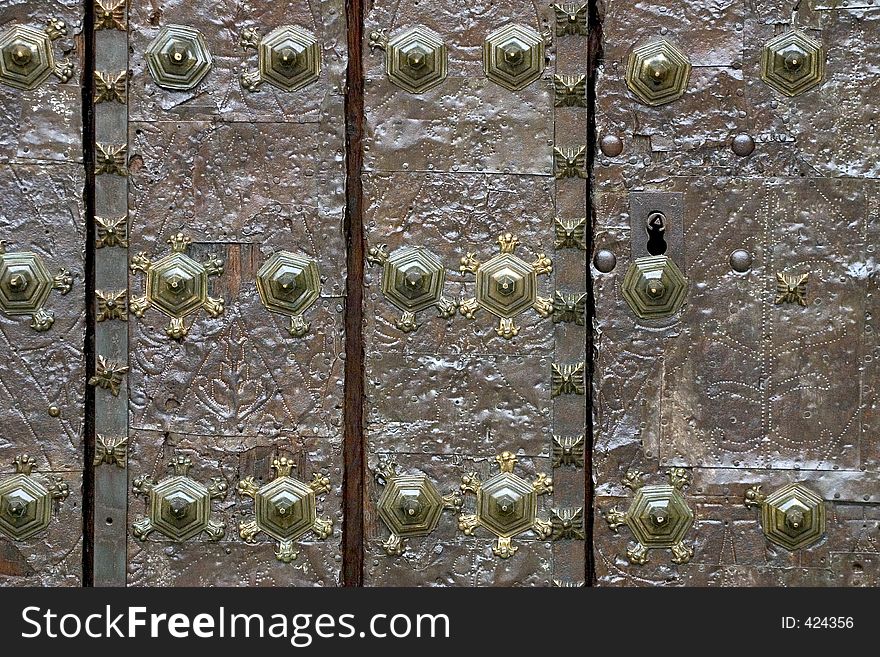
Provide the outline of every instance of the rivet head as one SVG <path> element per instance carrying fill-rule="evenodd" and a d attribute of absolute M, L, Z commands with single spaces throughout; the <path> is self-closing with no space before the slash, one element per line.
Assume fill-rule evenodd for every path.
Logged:
<path fill-rule="evenodd" d="M 25 501 L 19 499 L 15 499 L 9 503 L 9 514 L 15 518 L 19 518 L 23 517 L 28 507 L 28 503 Z"/>
<path fill-rule="evenodd" d="M 729 260 L 731 268 L 735 271 L 740 273 L 744 273 L 750 270 L 753 261 L 753 257 L 751 253 L 742 249 L 737 249 L 730 254 Z"/>
<path fill-rule="evenodd" d="M 800 530 L 804 523 L 804 513 L 798 509 L 791 509 L 786 514 L 785 521 L 788 526 L 794 530 Z"/>
<path fill-rule="evenodd" d="M 741 157 L 745 157 L 751 155 L 755 148 L 755 143 L 752 137 L 746 134 L 738 134 L 732 139 L 731 148 L 735 154 Z"/>
<path fill-rule="evenodd" d="M 28 283 L 27 279 L 21 275 L 17 274 L 10 277 L 9 282 L 9 288 L 15 292 L 22 292 L 26 290 Z"/>
<path fill-rule="evenodd" d="M 609 157 L 615 157 L 621 154 L 623 150 L 623 142 L 617 135 L 605 135 L 600 142 L 600 148 L 603 154 Z"/>
<path fill-rule="evenodd" d="M 609 273 L 616 267 L 616 256 L 611 251 L 602 249 L 596 252 L 594 259 L 594 265 L 597 270 L 602 273 Z"/>
<path fill-rule="evenodd" d="M 56 418 L 60 416 L 60 409 L 57 405 L 53 405 L 49 406 L 48 411 L 49 416 L 54 417 Z"/>
<path fill-rule="evenodd" d="M 187 514 L 189 510 L 190 504 L 188 501 L 179 497 L 175 497 L 170 500 L 169 507 L 172 515 L 178 519 L 183 519 Z"/>
<path fill-rule="evenodd" d="M 662 299 L 666 292 L 666 287 L 660 280 L 652 279 L 646 285 L 645 291 L 648 296 L 654 299 Z"/>
<path fill-rule="evenodd" d="M 287 67 L 292 66 L 296 61 L 296 54 L 293 49 L 288 47 L 289 48 L 283 48 L 279 54 L 279 58 L 278 61 L 280 65 Z"/>
<path fill-rule="evenodd" d="M 11 58 L 14 63 L 19 66 L 24 66 L 30 63 L 33 57 L 33 51 L 23 44 L 16 44 L 11 50 Z"/>

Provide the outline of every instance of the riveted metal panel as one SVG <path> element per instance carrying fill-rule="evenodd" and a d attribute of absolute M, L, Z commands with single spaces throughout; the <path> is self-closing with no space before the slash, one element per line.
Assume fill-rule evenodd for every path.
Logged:
<path fill-rule="evenodd" d="M 875 12 L 855 12 L 815 3 L 799 6 L 794 25 L 827 48 L 826 75 L 820 84 L 788 98 L 760 80 L 763 44 L 792 28 L 790 6 L 731 4 L 712 12 L 698 11 L 696 3 L 638 3 L 605 2 L 603 18 L 604 55 L 597 73 L 597 160 L 594 169 L 595 249 L 614 252 L 618 265 L 609 272 L 592 270 L 596 303 L 594 403 L 595 564 L 599 585 L 839 585 L 876 582 L 878 568 L 865 545 L 876 532 L 876 407 L 875 260 L 877 193 L 873 136 L 863 128 L 876 108 L 876 81 L 864 71 L 875 41 L 866 36 L 877 25 Z M 684 308 L 672 323 L 651 327 L 631 313 L 620 293 L 621 280 L 635 254 L 629 214 L 634 196 L 657 192 L 682 195 L 682 256 L 689 287 Z M 687 540 L 695 553 L 688 563 L 676 564 L 658 554 L 640 566 L 625 556 L 629 535 L 612 533 L 606 521 L 631 498 L 620 481 L 628 472 L 659 473 L 683 467 L 692 479 L 684 494 L 696 517 Z M 762 533 L 760 512 L 742 504 L 749 489 L 758 485 L 766 495 L 791 482 L 801 482 L 824 499 L 828 519 L 824 538 L 792 552 L 773 544 Z M 627 52 L 640 40 L 661 34 L 677 43 L 694 63 L 690 86 L 680 99 L 656 109 L 642 105 L 627 91 L 623 76 Z M 609 134 L 624 142 L 621 153 L 600 146 Z"/>
<path fill-rule="evenodd" d="M 138 586 L 245 586 L 338 585 L 341 571 L 342 408 L 344 351 L 343 320 L 346 258 L 343 219 L 345 188 L 344 101 L 346 20 L 343 2 L 315 3 L 303 2 L 255 3 L 244 16 L 235 2 L 164 2 L 161 8 L 135 3 L 129 8 L 127 39 L 131 76 L 127 109 L 128 189 L 124 204 L 130 223 L 128 264 L 143 264 L 135 255 L 143 252 L 154 262 L 169 252 L 168 239 L 181 232 L 194 241 L 186 253 L 198 263 L 222 262 L 222 271 L 209 278 L 208 298 L 223 299 L 222 307 L 211 304 L 183 319 L 187 335 L 173 339 L 165 333 L 170 318 L 150 305 L 140 318 L 130 315 L 127 326 L 129 371 L 121 398 L 127 399 L 125 426 L 129 443 L 125 571 L 121 583 Z M 298 541 L 299 556 L 292 565 L 276 560 L 274 539 L 262 533 L 252 545 L 239 537 L 239 525 L 253 510 L 253 502 L 236 490 L 237 482 L 249 476 L 268 482 L 275 456 L 288 456 L 297 465 L 292 476 L 307 482 L 315 472 L 330 478 L 330 492 L 318 494 L 317 515 L 334 521 L 333 533 L 324 541 L 309 533 Z M 160 481 L 176 454 L 193 459 L 192 478 L 204 483 L 220 477 L 230 486 L 225 499 L 212 500 L 211 519 L 225 528 L 222 536 L 208 532 L 177 542 L 155 531 L 142 542 L 132 534 L 131 522 L 149 511 L 142 498 L 132 495 L 131 484 L 143 474 Z M 272 254 L 283 250 L 317 260 L 322 295 L 304 314 L 310 330 L 299 338 L 290 334 L 290 318 L 266 310 L 257 291 L 257 273 Z M 241 75 L 258 65 L 258 39 L 285 25 L 298 25 L 316 36 L 321 55 L 319 79 L 291 92 Z M 183 25 L 201 32 L 213 65 L 193 89 L 177 92 L 156 86 L 144 58 L 147 47 L 165 25 Z M 144 294 L 143 276 L 129 276 L 130 297 Z"/>
<path fill-rule="evenodd" d="M 75 71 L 64 83 L 51 74 L 27 91 L 0 82 L 0 194 L 4 200 L 0 215 L 0 237 L 7 253 L 34 252 L 53 277 L 63 267 L 70 272 L 72 285 L 67 295 L 51 292 L 44 307 L 54 318 L 47 330 L 36 331 L 37 318 L 0 312 L 0 395 L 5 400 L 0 411 L 3 433 L 0 443 L 0 484 L 14 473 L 13 459 L 27 453 L 35 462 L 34 475 L 46 486 L 45 476 L 59 478 L 68 488 L 69 495 L 62 501 L 52 501 L 48 528 L 20 541 L 0 533 L 0 586 L 80 586 L 82 580 L 83 522 L 82 480 L 83 476 L 85 363 L 83 352 L 85 328 L 85 234 L 83 200 L 85 169 L 83 164 L 81 102 L 83 4 L 80 0 L 7 3 L 0 9 L 0 29 L 4 34 L 18 26 L 44 34 L 51 16 L 65 23 L 53 39 L 46 37 L 55 64 L 68 63 Z"/>
<path fill-rule="evenodd" d="M 554 219 L 577 222 L 586 217 L 586 182 L 580 176 L 555 178 L 554 147 L 576 150 L 587 143 L 586 99 L 556 108 L 554 75 L 585 75 L 587 39 L 580 33 L 553 36 L 556 18 L 552 7 L 506 1 L 476 10 L 466 2 L 435 2 L 416 6 L 377 2 L 367 12 L 364 43 L 365 95 L 364 221 L 368 248 L 422 247 L 436 254 L 448 270 L 443 293 L 461 306 L 454 318 L 441 317 L 431 309 L 417 313 L 415 330 L 401 331 L 400 313 L 383 295 L 380 267 L 367 267 L 364 310 L 367 483 L 365 498 L 365 584 L 369 586 L 543 586 L 584 581 L 584 541 L 526 532 L 510 539 L 514 553 L 503 559 L 504 545 L 483 525 L 467 536 L 475 498 L 466 495 L 462 511 L 444 510 L 436 529 L 427 536 L 409 538 L 400 556 L 382 551 L 389 531 L 379 517 L 377 503 L 382 494 L 381 458 L 392 458 L 402 474 L 424 473 L 442 495 L 457 490 L 470 472 L 483 482 L 499 471 L 495 457 L 508 450 L 518 457 L 513 472 L 529 482 L 542 473 L 553 479 L 553 494 L 538 496 L 537 521 L 553 517 L 553 509 L 583 507 L 584 465 L 552 468 L 553 436 L 584 434 L 586 397 L 577 394 L 553 396 L 553 365 L 575 365 L 585 360 L 585 328 L 573 322 L 555 322 L 530 309 L 514 317 L 515 335 L 499 326 L 499 319 L 480 305 L 472 321 L 462 314 L 477 288 L 469 254 L 483 265 L 499 252 L 498 237 L 510 233 L 518 239 L 514 253 L 530 267 L 540 253 L 553 261 L 553 273 L 537 277 L 537 296 L 552 299 L 557 290 L 580 299 L 585 292 L 585 252 L 577 249 L 555 250 Z M 400 88 L 387 78 L 382 35 L 421 25 L 439 34 L 448 50 L 447 79 L 417 95 Z M 523 25 L 547 37 L 547 64 L 538 80 L 514 92 L 487 78 L 483 66 L 483 44 L 486 37 L 508 23 Z"/>

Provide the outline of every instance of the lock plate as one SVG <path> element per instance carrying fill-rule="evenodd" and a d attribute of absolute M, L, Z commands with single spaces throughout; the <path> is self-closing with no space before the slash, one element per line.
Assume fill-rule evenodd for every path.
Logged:
<path fill-rule="evenodd" d="M 683 211 L 684 201 L 682 193 L 672 192 L 646 191 L 629 193 L 632 259 L 654 255 L 665 255 L 674 261 L 682 272 L 686 272 L 685 266 L 683 236 Z M 654 253 L 649 252 L 649 243 L 650 235 L 647 228 L 649 221 L 656 225 L 657 219 L 651 217 L 659 213 L 663 218 L 665 226 L 662 238 L 666 245 L 666 251 Z"/>

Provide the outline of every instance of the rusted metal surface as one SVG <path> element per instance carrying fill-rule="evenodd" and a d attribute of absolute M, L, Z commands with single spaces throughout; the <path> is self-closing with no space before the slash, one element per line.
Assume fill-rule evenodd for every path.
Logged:
<path fill-rule="evenodd" d="M 82 70 L 82 2 L 69 0 L 21 3 L 0 7 L 0 31 L 21 24 L 42 33 L 50 16 L 65 21 L 67 34 L 50 45 L 56 59 L 68 58 L 75 67 L 74 79 L 64 83 L 51 76 L 28 92 L 0 83 L 0 118 L 4 127 L 0 139 L 0 192 L 4 200 L 0 216 L 0 240 L 6 241 L 6 252 L 30 251 L 40 256 L 53 277 L 61 266 L 72 272 L 72 290 L 63 297 L 53 292 L 46 307 L 55 315 L 51 329 L 37 333 L 30 327 L 31 319 L 0 312 L 0 341 L 4 355 L 0 384 L 4 400 L 0 412 L 4 432 L 0 447 L 0 480 L 13 473 L 13 459 L 24 453 L 36 460 L 35 473 L 60 477 L 69 487 L 69 497 L 61 504 L 53 502 L 49 528 L 21 541 L 0 535 L 0 586 L 79 586 L 82 578 L 82 508 L 81 489 L 83 461 L 85 291 L 84 276 L 85 233 L 82 202 L 85 174 L 82 155 L 79 75 Z"/>
<path fill-rule="evenodd" d="M 225 535 L 214 543 L 205 534 L 177 543 L 155 533 L 142 542 L 128 533 L 127 580 L 130 585 L 332 586 L 339 583 L 341 567 L 342 406 L 344 353 L 343 309 L 346 275 L 346 247 L 343 232 L 345 161 L 343 99 L 346 65 L 346 20 L 342 1 L 315 5 L 304 0 L 291 3 L 257 3 L 243 16 L 237 3 L 183 2 L 131 6 L 128 35 L 132 52 L 129 121 L 131 253 L 164 254 L 170 235 L 183 230 L 195 240 L 188 254 L 198 262 L 215 256 L 224 262 L 224 273 L 211 279 L 210 294 L 225 300 L 224 313 L 215 319 L 200 313 L 179 343 L 164 334 L 168 318 L 155 311 L 129 321 L 130 373 L 128 378 L 130 442 L 129 479 L 146 474 L 157 480 L 167 475 L 167 463 L 179 453 L 193 458 L 192 478 L 204 482 L 221 476 L 230 486 L 226 499 L 213 501 L 213 518 L 225 524 Z M 267 483 L 274 456 L 288 456 L 296 466 L 292 475 L 305 482 L 318 472 L 331 480 L 331 491 L 318 495 L 317 514 L 334 520 L 334 532 L 325 542 L 310 534 L 299 540 L 300 555 L 292 565 L 276 560 L 274 538 L 261 533 L 251 545 L 239 538 L 239 524 L 253 513 L 253 501 L 235 491 L 235 482 L 250 476 Z M 291 93 L 265 83 L 256 93 L 245 89 L 238 78 L 255 60 L 239 43 L 239 32 L 256 27 L 263 34 L 288 23 L 301 26 L 315 34 L 323 55 L 320 78 Z M 322 295 L 307 313 L 312 332 L 298 339 L 288 333 L 290 318 L 266 312 L 256 289 L 257 271 L 273 252 L 283 250 L 317 259 Z M 143 53 L 162 26 L 177 24 L 194 28 L 203 35 L 214 65 L 192 91 L 170 91 L 156 86 L 148 72 Z M 145 514 L 144 502 L 129 493 L 129 517 Z M 132 278 L 132 293 L 141 294 L 141 283 Z"/>
<path fill-rule="evenodd" d="M 485 263 L 497 252 L 497 237 L 510 233 L 518 237 L 517 255 L 531 263 L 534 254 L 543 253 L 555 263 L 550 279 L 538 277 L 538 295 L 584 292 L 584 251 L 555 251 L 554 218 L 581 220 L 586 212 L 586 182 L 580 178 L 554 179 L 553 146 L 576 147 L 586 144 L 586 110 L 581 105 L 554 109 L 553 74 L 584 74 L 586 39 L 578 34 L 554 38 L 541 78 L 519 91 L 510 91 L 485 76 L 482 57 L 484 38 L 507 23 L 522 24 L 540 33 L 554 31 L 554 9 L 507 1 L 478 9 L 464 2 L 405 5 L 376 2 L 366 16 L 365 36 L 381 31 L 391 35 L 417 25 L 440 35 L 448 52 L 447 79 L 417 95 L 401 88 L 386 77 L 385 54 L 364 39 L 365 96 L 364 183 L 366 240 L 370 249 L 385 245 L 388 254 L 404 247 L 421 247 L 435 254 L 447 269 L 443 294 L 460 302 L 475 296 L 474 274 L 458 270 L 468 253 Z M 399 313 L 382 294 L 382 270 L 370 267 L 365 273 L 364 326 L 367 466 L 375 472 L 381 455 L 391 455 L 403 474 L 425 474 L 439 492 L 455 491 L 471 471 L 485 482 L 496 470 L 495 456 L 506 450 L 517 454 L 519 475 L 529 480 L 542 472 L 554 479 L 554 493 L 537 497 L 537 517 L 548 518 L 551 508 L 583 506 L 584 470 L 551 467 L 552 436 L 583 434 L 585 397 L 570 394 L 551 399 L 551 364 L 584 360 L 584 328 L 572 323 L 555 323 L 531 311 L 516 315 L 517 334 L 505 339 L 495 330 L 499 320 L 483 308 L 471 320 L 439 317 L 435 308 L 418 313 L 416 330 L 404 333 L 398 325 Z M 389 531 L 379 519 L 377 505 L 382 489 L 368 473 L 365 497 L 365 585 L 473 586 L 547 585 L 584 579 L 584 543 L 569 539 L 551 543 L 526 533 L 512 541 L 519 549 L 507 559 L 493 554 L 494 535 L 478 528 L 472 537 L 459 532 L 457 513 L 445 512 L 430 535 L 409 539 L 403 556 L 388 556 L 382 548 Z M 462 513 L 474 513 L 472 497 Z"/>
<path fill-rule="evenodd" d="M 597 151 L 593 197 L 596 210 L 595 249 L 612 251 L 618 262 L 611 272 L 595 271 L 594 478 L 597 494 L 593 540 L 599 585 L 875 585 L 880 574 L 873 544 L 878 525 L 876 411 L 876 223 L 875 140 L 864 127 L 876 111 L 877 81 L 867 73 L 878 16 L 877 11 L 774 2 L 757 10 L 745 3 L 636 3 L 611 1 L 603 5 L 604 57 L 597 76 L 597 140 L 613 135 L 623 141 L 622 153 L 612 156 Z M 620 296 L 622 276 L 645 242 L 633 234 L 629 214 L 634 193 L 656 191 L 683 194 L 683 271 L 689 282 L 686 304 L 676 320 L 658 327 L 638 320 Z M 613 506 L 625 508 L 628 495 L 620 481 L 630 469 L 655 477 L 674 466 L 689 469 L 692 481 L 683 494 L 696 518 L 688 537 L 695 551 L 689 563 L 676 565 L 655 556 L 646 565 L 631 565 L 623 555 L 629 536 L 610 532 L 604 517 Z M 825 500 L 827 519 L 825 538 L 791 552 L 764 538 L 759 512 L 742 505 L 746 490 L 759 485 L 766 495 L 790 482 L 802 482 Z M 694 64 L 688 88 L 681 98 L 662 107 L 648 108 L 628 92 L 623 77 L 630 48 L 660 34 L 677 44 Z M 828 53 L 824 83 L 790 99 L 761 81 L 761 47 L 790 27 L 794 8 L 797 27 L 823 44 Z M 807 272 L 803 304 L 777 292 L 778 273 L 798 279 Z"/>

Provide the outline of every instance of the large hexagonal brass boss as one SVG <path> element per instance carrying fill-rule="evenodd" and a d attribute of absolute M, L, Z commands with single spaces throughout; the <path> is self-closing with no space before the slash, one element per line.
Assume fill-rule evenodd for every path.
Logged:
<path fill-rule="evenodd" d="M 537 511 L 537 495 L 532 485 L 515 474 L 502 472 L 487 480 L 477 492 L 477 515 L 482 523 L 491 531 L 502 538 L 510 538 L 528 530 L 534 525 Z"/>
<path fill-rule="evenodd" d="M 45 303 L 53 287 L 53 279 L 40 257 L 32 252 L 4 253 L 0 259 L 0 309 L 11 315 L 24 315 L 36 313 Z"/>
<path fill-rule="evenodd" d="M 762 506 L 762 524 L 765 535 L 772 542 L 791 551 L 806 547 L 820 540 L 825 532 L 826 516 L 824 502 L 821 497 L 801 484 L 793 483 L 785 486 L 766 497 Z"/>
<path fill-rule="evenodd" d="M 15 540 L 25 540 L 46 529 L 50 525 L 53 498 L 50 492 L 36 480 L 24 474 L 16 474 L 0 482 L 0 532 Z"/>
<path fill-rule="evenodd" d="M 821 84 L 825 76 L 825 52 L 822 44 L 799 30 L 793 29 L 770 40 L 762 48 L 761 79 L 785 96 L 795 96 Z"/>
<path fill-rule="evenodd" d="M 436 528 L 445 505 L 444 501 L 432 483 L 423 475 L 409 475 L 390 478 L 378 502 L 379 514 L 393 534 L 402 537 L 426 536 Z"/>
<path fill-rule="evenodd" d="M 209 527 L 211 498 L 208 489 L 198 482 L 186 476 L 177 475 L 164 480 L 155 485 L 150 492 L 150 510 L 149 519 L 154 529 L 176 541 L 184 541 L 197 535 Z"/>
<path fill-rule="evenodd" d="M 161 29 L 159 33 L 146 49 L 146 58 L 149 70 L 154 81 L 159 86 L 170 90 L 185 91 L 195 88 L 206 76 L 213 64 L 213 60 L 203 36 L 197 29 L 179 25 L 167 25 Z"/>
<path fill-rule="evenodd" d="M 492 258 L 480 267 L 476 274 L 476 297 L 478 304 L 499 318 L 512 318 L 533 306 L 537 299 L 537 275 L 533 266 L 512 253 L 502 253 Z"/>
<path fill-rule="evenodd" d="M 255 514 L 258 527 L 264 532 L 278 541 L 294 541 L 312 529 L 316 516 L 316 497 L 312 487 L 290 477 L 280 477 L 262 487 L 254 496 Z"/>
<path fill-rule="evenodd" d="M 262 302 L 267 309 L 280 314 L 299 315 L 313 304 L 320 297 L 320 276 L 316 260 L 286 251 L 279 251 L 272 255 L 257 272 L 257 289 Z"/>
<path fill-rule="evenodd" d="M 16 25 L 0 34 L 0 81 L 10 86 L 24 90 L 33 89 L 47 79 L 56 67 L 49 36 L 44 32 L 23 25 Z"/>
<path fill-rule="evenodd" d="M 321 68 L 321 52 L 316 37 L 309 31 L 296 25 L 286 25 L 277 28 L 261 39 L 258 47 L 259 57 L 259 71 L 262 79 L 279 89 L 289 92 L 305 87 L 318 79 Z"/>
<path fill-rule="evenodd" d="M 208 299 L 208 275 L 203 265 L 183 253 L 174 252 L 152 264 L 147 276 L 146 295 L 148 301 L 169 317 L 180 319 L 202 307 Z"/>
<path fill-rule="evenodd" d="M 441 36 L 432 30 L 421 26 L 417 26 L 405 30 L 392 37 L 388 43 L 385 51 L 387 74 L 393 83 L 404 90 L 417 94 L 428 90 L 440 84 L 447 76 L 447 50 Z"/>
<path fill-rule="evenodd" d="M 629 525 L 634 536 L 639 543 L 648 548 L 671 548 L 681 542 L 693 524 L 694 516 L 679 490 L 669 485 L 654 485 L 643 487 L 637 490 L 627 515 L 630 519 Z"/>
<path fill-rule="evenodd" d="M 516 91 L 524 88 L 539 78 L 545 68 L 545 45 L 542 36 L 533 28 L 517 24 L 508 24 L 490 34 L 485 40 L 483 50 L 483 61 L 484 71 L 489 79 L 505 88 Z"/>
<path fill-rule="evenodd" d="M 673 261 L 665 255 L 638 258 L 630 265 L 622 284 L 622 294 L 633 312 L 642 319 L 654 319 L 670 317 L 680 310 L 686 296 L 687 288 L 687 280 Z"/>
<path fill-rule="evenodd" d="M 687 87 L 691 69 L 691 65 L 686 55 L 676 46 L 666 39 L 660 39 L 635 47 L 629 55 L 626 72 L 626 83 L 631 92 L 643 103 L 650 106 L 657 106 L 671 102 L 682 96 Z"/>
<path fill-rule="evenodd" d="M 414 313 L 436 304 L 441 299 L 445 278 L 445 269 L 436 255 L 421 247 L 404 247 L 393 252 L 383 264 L 382 290 L 388 299 L 400 309 Z"/>

